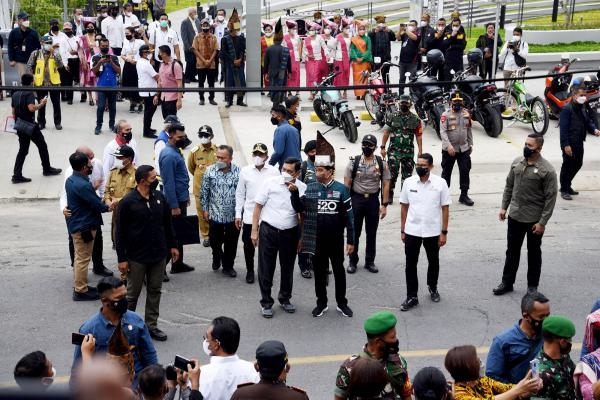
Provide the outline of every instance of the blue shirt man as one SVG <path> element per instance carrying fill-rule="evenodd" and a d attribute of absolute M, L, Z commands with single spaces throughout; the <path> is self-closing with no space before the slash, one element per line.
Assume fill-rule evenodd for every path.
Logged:
<path fill-rule="evenodd" d="M 273 142 L 274 152 L 269 161 L 269 165 L 274 165 L 278 164 L 280 170 L 285 159 L 292 157 L 294 158 L 301 159 L 300 150 L 299 134 L 297 129 L 289 124 L 286 119 L 286 108 L 282 105 L 275 105 L 271 110 L 271 121 L 273 125 L 277 125 L 274 134 Z"/>
<path fill-rule="evenodd" d="M 97 87 L 111 87 L 116 88 L 118 85 L 118 77 L 122 71 L 119 62 L 118 57 L 110 54 L 109 41 L 106 39 L 101 39 L 99 45 L 101 53 L 93 56 L 91 60 L 93 72 L 97 78 Z M 107 92 L 99 91 L 98 94 L 95 135 L 101 134 L 104 111 L 107 105 L 109 112 L 109 128 L 114 131 L 116 111 L 116 102 L 117 92 Z"/>
<path fill-rule="evenodd" d="M 103 203 L 96 193 L 87 175 L 75 170 L 72 175 L 66 180 L 65 187 L 68 207 L 71 211 L 71 215 L 67 220 L 68 233 L 72 234 L 92 229 L 98 229 L 104 224 L 100 213 L 109 211 L 109 207 Z"/>

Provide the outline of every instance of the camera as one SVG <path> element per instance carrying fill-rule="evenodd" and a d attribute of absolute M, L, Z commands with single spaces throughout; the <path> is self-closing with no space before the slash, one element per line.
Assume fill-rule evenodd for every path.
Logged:
<path fill-rule="evenodd" d="M 515 42 L 511 40 L 511 41 L 508 42 L 507 47 L 510 49 L 514 49 L 515 45 Z"/>

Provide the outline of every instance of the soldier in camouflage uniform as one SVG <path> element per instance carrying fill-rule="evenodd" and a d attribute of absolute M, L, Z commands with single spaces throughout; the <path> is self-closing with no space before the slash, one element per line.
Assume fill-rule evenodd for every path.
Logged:
<path fill-rule="evenodd" d="M 367 358 L 374 359 L 380 362 L 388 375 L 389 381 L 378 398 L 385 399 L 399 399 L 410 400 L 412 393 L 412 387 L 407 370 L 407 363 L 399 353 L 399 342 L 396 335 L 396 324 L 397 320 L 394 314 L 388 311 L 380 311 L 368 317 L 364 324 L 364 328 L 367 335 L 368 341 L 360 354 L 352 356 L 344 361 L 339 370 L 336 379 L 336 387 L 334 391 L 334 399 L 339 400 L 350 398 L 353 394 L 349 392 L 349 384 L 353 366 L 356 361 L 361 358 Z"/>
<path fill-rule="evenodd" d="M 543 388 L 537 393 L 536 398 L 542 398 L 556 400 L 576 400 L 575 387 L 573 377 L 575 366 L 569 355 L 572 345 L 572 338 L 575 334 L 575 327 L 572 321 L 563 316 L 555 315 L 551 315 L 544 319 L 542 330 L 544 341 L 543 347 L 540 351 L 535 359 L 538 365 L 539 376 L 543 382 Z"/>
<path fill-rule="evenodd" d="M 399 175 L 401 172 L 401 185 L 405 179 L 411 176 L 415 165 L 414 157 L 415 149 L 414 143 L 416 138 L 418 150 L 418 155 L 422 154 L 422 136 L 423 130 L 422 123 L 418 116 L 410 111 L 411 103 L 410 95 L 402 95 L 400 98 L 400 110 L 392 119 L 391 124 L 384 127 L 381 149 L 381 154 L 384 159 L 387 154 L 387 160 L 391 175 L 389 195 L 389 205 L 393 202 L 394 189 Z M 389 145 L 386 152 L 386 144 L 389 138 Z"/>

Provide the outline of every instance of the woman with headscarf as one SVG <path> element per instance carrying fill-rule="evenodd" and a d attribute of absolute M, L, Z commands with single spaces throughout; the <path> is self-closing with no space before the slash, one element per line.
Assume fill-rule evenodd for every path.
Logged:
<path fill-rule="evenodd" d="M 352 63 L 353 79 L 354 85 L 359 85 L 364 83 L 363 72 L 371 70 L 371 63 L 373 62 L 371 42 L 370 39 L 366 33 L 366 22 L 362 22 L 358 24 L 357 34 L 352 38 L 350 48 L 350 59 Z M 367 90 L 364 89 L 355 89 L 354 91 L 357 100 L 361 100 Z"/>
<path fill-rule="evenodd" d="M 300 87 L 300 63 L 302 58 L 303 48 L 303 42 L 298 35 L 297 30 L 297 22 L 292 20 L 287 20 L 286 25 L 288 29 L 288 33 L 284 35 L 284 43 L 289 49 L 291 68 L 291 73 L 289 73 L 287 80 L 287 87 Z M 296 96 L 299 96 L 299 92 L 296 90 Z M 287 94 L 291 95 L 291 91 Z"/>
<path fill-rule="evenodd" d="M 578 398 L 585 400 L 592 400 L 595 398 L 594 393 L 594 386 L 598 386 L 600 375 L 600 344 L 600 309 L 586 316 L 586 325 L 583 343 L 586 348 L 593 351 L 583 356 L 577 365 L 574 373 L 574 377 Z"/>
<path fill-rule="evenodd" d="M 316 33 L 321 31 L 321 25 L 314 22 L 307 22 L 308 34 L 304 40 L 305 56 L 306 87 L 314 88 L 315 83 L 320 83 L 323 77 L 323 70 L 322 66 L 323 54 L 323 50 L 327 47 L 321 36 Z M 308 99 L 311 102 L 314 98 L 314 92 L 312 92 Z"/>
<path fill-rule="evenodd" d="M 334 86 L 348 86 L 350 82 L 350 59 L 349 54 L 352 36 L 348 20 L 344 18 L 341 23 L 342 32 L 337 35 L 336 39 L 336 49 L 334 59 L 334 69 L 340 73 L 334 79 Z M 342 90 L 342 98 L 347 99 L 347 90 Z"/>

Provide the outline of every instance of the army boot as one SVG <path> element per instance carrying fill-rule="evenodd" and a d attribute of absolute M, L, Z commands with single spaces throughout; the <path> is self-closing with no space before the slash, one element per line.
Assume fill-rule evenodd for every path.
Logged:
<path fill-rule="evenodd" d="M 468 192 L 466 191 L 461 191 L 461 194 L 459 198 L 459 203 L 461 203 L 467 206 L 472 206 L 474 205 L 474 201 L 468 196 Z"/>

